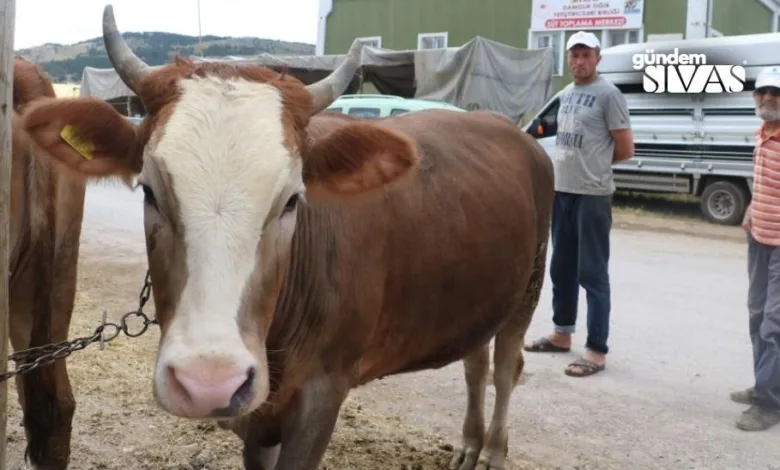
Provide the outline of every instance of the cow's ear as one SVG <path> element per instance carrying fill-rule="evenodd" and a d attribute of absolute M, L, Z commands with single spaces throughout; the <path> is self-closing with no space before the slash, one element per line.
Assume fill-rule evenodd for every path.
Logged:
<path fill-rule="evenodd" d="M 137 127 L 106 102 L 93 98 L 46 98 L 33 103 L 23 112 L 23 127 L 34 143 L 50 156 L 75 170 L 88 176 L 101 177 L 118 176 L 127 180 L 141 171 L 142 155 L 137 134 Z"/>
<path fill-rule="evenodd" d="M 313 141 L 302 153 L 303 161 L 303 181 L 306 186 L 307 199 L 333 198 L 348 197 L 371 191 L 400 180 L 416 167 L 420 158 L 414 142 L 408 137 L 398 132 L 370 122 L 355 122 L 344 125 L 323 137 Z"/>

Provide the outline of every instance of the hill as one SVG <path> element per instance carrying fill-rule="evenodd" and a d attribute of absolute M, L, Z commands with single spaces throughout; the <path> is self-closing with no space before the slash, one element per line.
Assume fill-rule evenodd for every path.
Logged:
<path fill-rule="evenodd" d="M 101 36 L 71 45 L 49 44 L 15 51 L 20 55 L 41 65 L 56 83 L 80 82 L 84 67 L 111 68 Z M 315 45 L 251 37 L 222 37 L 209 35 L 202 37 L 203 56 L 222 56 L 231 55 L 240 56 L 267 53 L 279 55 L 312 55 L 315 51 Z M 141 33 L 129 32 L 122 35 L 135 53 L 150 65 L 161 65 L 169 61 L 174 54 L 189 56 L 197 53 L 198 41 L 197 36 L 193 36 L 160 32 L 147 32 Z"/>

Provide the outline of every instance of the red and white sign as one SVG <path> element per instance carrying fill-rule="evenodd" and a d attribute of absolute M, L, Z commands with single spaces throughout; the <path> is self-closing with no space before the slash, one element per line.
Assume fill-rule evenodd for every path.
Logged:
<path fill-rule="evenodd" d="M 533 0 L 531 25 L 531 29 L 535 31 L 556 30 L 619 29 L 641 29 L 643 22 L 643 0 Z"/>

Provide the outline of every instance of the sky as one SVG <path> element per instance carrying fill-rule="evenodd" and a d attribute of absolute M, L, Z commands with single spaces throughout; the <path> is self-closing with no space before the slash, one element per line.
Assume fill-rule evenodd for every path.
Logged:
<path fill-rule="evenodd" d="M 318 0 L 69 0 L 16 0 L 16 12 L 14 49 L 28 48 L 47 43 L 71 44 L 91 38 L 102 36 L 102 17 L 104 6 L 110 2 L 113 6 L 115 18 L 120 32 L 158 31 L 192 35 L 198 35 L 198 3 L 200 3 L 202 35 L 249 36 L 317 44 Z"/>

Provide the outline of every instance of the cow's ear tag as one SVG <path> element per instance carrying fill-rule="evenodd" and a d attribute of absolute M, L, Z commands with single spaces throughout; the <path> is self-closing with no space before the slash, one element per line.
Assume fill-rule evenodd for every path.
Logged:
<path fill-rule="evenodd" d="M 71 125 L 66 125 L 60 133 L 61 138 L 81 155 L 86 160 L 92 160 L 94 156 L 93 155 L 95 148 L 94 144 L 90 141 L 84 141 L 79 137 L 75 127 Z"/>

